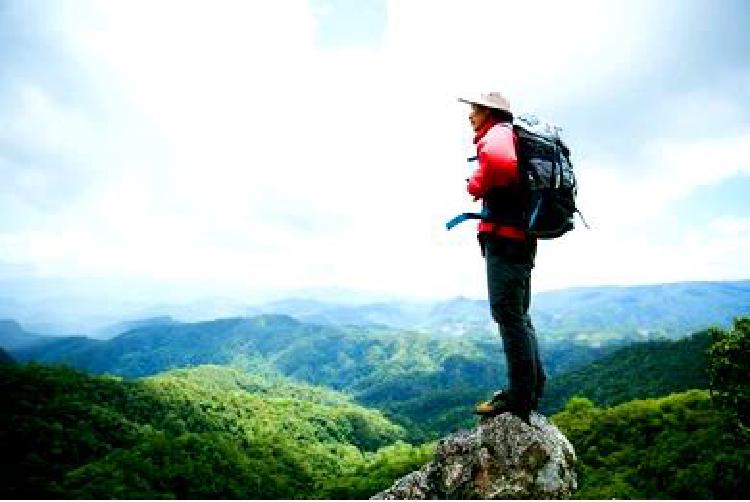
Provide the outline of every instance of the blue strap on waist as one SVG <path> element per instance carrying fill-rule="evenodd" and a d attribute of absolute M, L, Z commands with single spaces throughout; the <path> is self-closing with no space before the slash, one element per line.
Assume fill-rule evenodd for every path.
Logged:
<path fill-rule="evenodd" d="M 462 213 L 456 216 L 449 221 L 445 225 L 447 230 L 450 230 L 454 227 L 461 223 L 470 219 L 489 219 L 489 212 L 484 207 L 480 213 L 472 213 L 468 212 Z"/>
<path fill-rule="evenodd" d="M 483 208 L 481 213 L 472 213 L 468 212 L 462 213 L 456 216 L 446 223 L 446 229 L 449 230 L 461 223 L 469 219 L 488 219 L 488 213 L 486 209 L 487 208 Z M 478 156 L 467 157 L 467 162 L 473 162 L 478 160 Z"/>

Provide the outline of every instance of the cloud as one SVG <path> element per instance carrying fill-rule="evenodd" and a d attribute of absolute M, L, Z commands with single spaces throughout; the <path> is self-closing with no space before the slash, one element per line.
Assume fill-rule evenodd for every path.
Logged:
<path fill-rule="evenodd" d="M 750 174 L 750 128 L 744 132 L 721 138 L 711 138 L 698 141 L 655 139 L 645 145 L 641 156 L 647 164 L 639 169 L 631 169 L 622 165 L 580 165 L 581 207 L 592 229 L 578 230 L 561 241 L 542 245 L 537 273 L 542 289 L 592 284 L 637 284 L 689 280 L 743 279 L 746 268 L 750 235 L 746 219 L 730 215 L 699 215 L 689 212 L 679 202 L 702 190 Z M 560 263 L 570 264 L 561 268 Z"/>
<path fill-rule="evenodd" d="M 718 184 L 731 177 L 750 174 L 750 129 L 727 137 L 698 140 L 674 140 L 655 139 L 642 146 L 641 155 L 643 162 L 642 166 L 612 165 L 582 164 L 580 178 L 583 207 L 592 214 L 592 223 L 599 221 L 608 226 L 622 230 L 626 224 L 636 228 L 645 226 L 656 217 L 661 215 L 675 203 L 702 187 Z"/>
<path fill-rule="evenodd" d="M 556 289 L 578 285 L 605 284 L 627 285 L 648 284 L 689 280 L 733 280 L 745 278 L 739 270 L 745 265 L 750 247 L 750 231 L 747 218 L 716 218 L 707 225 L 697 226 L 668 240 L 657 241 L 635 232 L 620 234 L 600 231 L 582 232 L 563 241 L 548 245 L 541 243 L 535 276 L 537 285 L 543 284 L 543 289 Z M 563 262 L 570 264 L 562 273 L 554 271 Z M 584 255 L 583 248 L 591 249 Z"/>
<path fill-rule="evenodd" d="M 0 101 L 8 111 L 0 121 L 0 176 L 8 189 L 0 194 L 0 261 L 32 265 L 39 274 L 50 276 L 132 278 L 169 283 L 222 283 L 228 288 L 251 291 L 332 285 L 421 296 L 484 295 L 484 271 L 471 223 L 447 233 L 442 224 L 455 213 L 472 208 L 462 182 L 471 168 L 464 161 L 472 146 L 465 110 L 454 98 L 466 89 L 501 89 L 518 109 L 536 111 L 564 125 L 579 170 L 581 207 L 595 229 L 577 231 L 559 242 L 542 244 L 535 278 L 539 289 L 572 285 L 743 274 L 746 227 L 722 249 L 724 266 L 713 266 L 706 247 L 689 262 L 665 258 L 697 240 L 729 236 L 722 225 L 690 233 L 683 229 L 668 246 L 650 230 L 649 221 L 669 218 L 670 204 L 703 187 L 747 172 L 748 118 L 748 68 L 738 56 L 748 40 L 741 34 L 727 29 L 726 14 L 706 16 L 707 4 L 698 2 L 533 3 L 467 2 L 459 6 L 430 2 L 387 2 L 387 24 L 377 44 L 324 47 L 316 44 L 321 14 L 304 2 L 225 2 L 42 3 L 34 10 L 17 1 L 0 18 L 0 26 L 22 26 L 6 33 L 11 47 L 26 49 L 32 57 L 8 60 L 13 73 L 0 76 Z M 691 38 L 700 29 L 709 50 Z M 50 68 L 33 62 L 56 60 Z M 637 267 L 635 258 L 655 265 Z"/>

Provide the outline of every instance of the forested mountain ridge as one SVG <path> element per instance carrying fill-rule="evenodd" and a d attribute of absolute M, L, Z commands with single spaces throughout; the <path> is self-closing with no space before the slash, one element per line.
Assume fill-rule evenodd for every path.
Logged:
<path fill-rule="evenodd" d="M 430 339 L 422 335 L 405 333 L 403 337 L 388 335 L 368 337 L 365 333 L 350 334 L 343 329 L 324 327 L 314 330 L 288 317 L 264 316 L 254 321 L 229 320 L 199 325 L 169 326 L 166 332 L 153 327 L 133 331 L 107 342 L 69 339 L 66 350 L 52 346 L 61 361 L 70 353 L 76 357 L 67 360 L 87 362 L 89 371 L 100 361 L 99 371 L 120 373 L 119 361 L 127 361 L 127 368 L 141 368 L 145 374 L 168 369 L 164 364 L 173 352 L 182 352 L 175 360 L 184 366 L 196 363 L 238 364 L 269 377 L 286 371 L 294 378 L 346 391 L 363 405 L 382 410 L 395 421 L 407 427 L 409 441 L 424 441 L 473 424 L 471 406 L 505 385 L 505 365 L 500 340 L 483 343 L 461 340 Z M 601 350 L 572 344 L 560 352 L 562 345 L 545 350 L 545 365 L 550 377 L 542 404 L 543 413 L 555 412 L 573 395 L 588 396 L 600 405 L 613 404 L 636 398 L 654 397 L 664 393 L 706 387 L 706 350 L 709 337 L 704 333 L 683 340 L 639 343 L 617 349 Z M 288 330 L 293 325 L 305 338 L 271 340 L 277 332 Z M 205 344 L 206 337 L 191 342 L 193 330 L 214 333 Z M 232 334 L 239 326 L 260 326 L 264 328 Z M 119 354 L 112 362 L 107 359 L 109 353 Z M 262 344 L 262 355 L 256 344 Z M 242 349 L 235 336 L 242 340 Z"/>
<path fill-rule="evenodd" d="M 262 315 L 251 318 L 236 318 L 194 323 L 176 323 L 138 328 L 106 341 L 77 337 L 54 339 L 43 345 L 15 351 L 16 359 L 43 362 L 62 362 L 93 373 L 111 373 L 127 377 L 145 376 L 171 369 L 204 364 L 230 364 L 267 375 L 278 373 L 299 380 L 348 392 L 364 405 L 384 410 L 394 419 L 408 427 L 412 440 L 426 439 L 428 430 L 434 435 L 449 431 L 471 419 L 464 408 L 506 384 L 505 360 L 499 336 L 485 340 L 433 337 L 421 333 L 402 330 L 384 334 L 381 329 L 349 328 L 302 323 L 286 315 Z M 551 375 L 577 364 L 593 360 L 611 350 L 572 343 L 545 348 L 545 363 Z"/>
<path fill-rule="evenodd" d="M 548 358 L 542 357 L 549 376 L 540 408 L 541 413 L 550 414 L 560 411 L 566 402 L 574 396 L 588 397 L 599 406 L 609 406 L 636 399 L 650 398 L 693 389 L 707 389 L 709 385 L 708 364 L 708 350 L 712 342 L 710 332 L 702 331 L 683 339 L 640 342 L 601 352 L 589 361 L 580 360 L 577 364 L 549 369 Z M 484 399 L 491 393 L 492 388 L 487 386 L 452 385 L 447 381 L 431 390 L 424 386 L 421 393 L 413 393 L 419 387 L 413 382 L 388 380 L 373 389 L 386 389 L 391 399 L 369 400 L 367 394 L 358 396 L 364 404 L 388 411 L 394 418 L 416 430 L 421 424 L 424 428 L 444 434 L 459 427 L 467 427 L 473 422 L 469 414 L 474 403 Z"/>
<path fill-rule="evenodd" d="M 4 402 L 0 412 L 0 454 L 4 467 L 0 472 L 0 492 L 4 498 L 290 498 L 308 498 L 325 494 L 329 482 L 379 460 L 387 472 L 403 473 L 423 462 L 431 447 L 417 448 L 398 442 L 405 432 L 377 412 L 354 405 L 346 396 L 279 378 L 272 380 L 223 367 L 203 367 L 172 372 L 131 382 L 117 378 L 89 376 L 69 368 L 32 365 L 0 365 L 0 393 Z M 368 479 L 378 491 L 393 479 L 389 473 L 385 480 Z"/>
<path fill-rule="evenodd" d="M 712 342 L 710 332 L 702 331 L 680 340 L 665 340 L 636 343 L 619 348 L 596 360 L 556 375 L 548 382 L 541 405 L 543 412 L 557 412 L 572 396 L 582 396 L 590 399 L 599 406 L 610 406 L 636 399 L 653 398 L 691 389 L 709 389 L 708 352 Z"/>
<path fill-rule="evenodd" d="M 90 376 L 69 368 L 27 364 L 0 365 L 0 459 L 6 467 L 0 471 L 0 494 L 7 498 L 364 498 L 390 486 L 394 480 L 428 462 L 434 445 L 412 446 L 400 441 L 410 433 L 378 412 L 357 406 L 347 394 L 296 382 L 277 374 L 250 374 L 235 368 L 202 365 L 129 381 L 114 376 Z M 732 331 L 709 330 L 708 364 L 714 400 L 702 389 L 654 399 L 629 401 L 611 408 L 599 408 L 586 398 L 573 397 L 553 419 L 574 445 L 579 459 L 579 498 L 741 498 L 748 495 L 750 440 L 747 434 L 749 391 L 746 377 L 750 358 L 750 318 L 736 319 Z M 618 360 L 633 366 L 632 375 L 622 374 L 622 380 L 638 390 L 658 370 L 683 378 L 672 370 L 684 362 L 689 369 L 700 359 L 688 357 L 704 353 L 707 333 L 676 342 L 646 343 L 616 352 Z M 451 396 L 448 388 L 432 387 L 430 393 L 414 397 L 423 400 L 422 414 L 409 415 L 418 425 L 457 425 L 470 414 L 470 407 Z M 429 421 L 430 416 L 447 411 L 456 415 L 442 423 Z M 270 316 L 253 322 L 274 325 Z M 223 328 L 236 326 L 230 319 Z M 671 362 L 668 351 L 677 352 Z M 185 335 L 179 330 L 169 336 Z M 143 341 L 136 335 L 130 342 Z"/>
<path fill-rule="evenodd" d="M 130 382 L 112 376 L 92 377 L 68 368 L 23 365 L 0 366 L 0 393 L 4 400 L 0 413 L 0 440 L 4 446 L 0 458 L 6 467 L 0 474 L 0 490 L 5 498 L 267 498 L 367 498 L 428 461 L 433 448 L 429 445 L 418 448 L 397 442 L 404 432 L 377 413 L 357 407 L 346 395 L 276 377 L 270 378 L 215 365 L 177 370 Z M 597 408 L 591 401 L 575 397 L 552 419 L 573 443 L 579 457 L 579 489 L 574 498 L 741 498 L 746 495 L 750 448 L 731 434 L 731 416 L 711 403 L 706 391 L 692 391 L 658 399 L 630 401 L 613 408 Z"/>
<path fill-rule="evenodd" d="M 230 364 L 266 375 L 281 374 L 298 380 L 347 392 L 363 405 L 385 411 L 390 418 L 407 427 L 410 441 L 423 441 L 472 424 L 473 418 L 469 412 L 472 405 L 506 384 L 505 360 L 500 339 L 441 338 L 408 331 L 384 334 L 380 328 L 372 332 L 363 327 L 353 328 L 308 324 L 284 315 L 261 315 L 253 318 L 237 318 L 195 323 L 172 323 L 135 329 L 107 341 L 82 338 L 54 339 L 47 343 L 15 352 L 16 359 L 46 362 L 64 362 L 88 371 L 134 377 L 145 376 L 172 369 L 204 364 Z M 543 359 L 549 380 L 542 405 L 543 412 L 556 412 L 572 395 L 585 395 L 599 404 L 613 404 L 636 398 L 655 397 L 663 393 L 706 387 L 706 350 L 709 339 L 705 333 L 682 340 L 650 342 L 600 348 L 571 342 L 542 347 Z"/>
<path fill-rule="evenodd" d="M 246 364 L 264 363 L 292 377 L 337 388 L 348 386 L 379 369 L 398 371 L 428 371 L 436 368 L 440 360 L 453 354 L 471 355 L 480 352 L 475 342 L 460 340 L 442 340 L 422 334 L 403 330 L 385 336 L 377 330 L 373 332 L 359 328 L 351 329 L 304 323 L 286 315 L 261 315 L 250 318 L 231 318 L 193 323 L 184 323 L 138 328 L 106 341 L 70 337 L 61 342 L 15 351 L 19 358 L 50 362 L 66 362 L 80 368 L 99 373 L 110 372 L 129 377 L 145 376 L 172 368 L 207 363 L 230 363 L 241 357 Z M 497 339 L 487 343 L 500 343 Z"/>

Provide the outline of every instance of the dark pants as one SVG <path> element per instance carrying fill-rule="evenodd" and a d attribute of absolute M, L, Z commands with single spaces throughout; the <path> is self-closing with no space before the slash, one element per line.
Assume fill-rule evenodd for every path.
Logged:
<path fill-rule="evenodd" d="M 493 319 L 497 322 L 502 339 L 507 362 L 510 400 L 522 410 L 536 409 L 541 398 L 546 378 L 539 353 L 536 336 L 529 313 L 531 291 L 530 280 L 536 252 L 536 241 L 527 242 L 481 235 L 480 240 L 486 263 L 489 302 Z"/>

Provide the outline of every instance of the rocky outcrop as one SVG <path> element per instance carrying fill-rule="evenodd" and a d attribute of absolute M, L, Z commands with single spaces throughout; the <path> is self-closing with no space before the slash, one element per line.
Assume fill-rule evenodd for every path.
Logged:
<path fill-rule="evenodd" d="M 568 499 L 576 488 L 575 464 L 576 458 L 574 449 L 565 436 L 543 416 L 533 412 L 529 425 L 508 412 L 495 417 L 483 419 L 477 428 L 457 432 L 439 441 L 434 458 L 430 463 L 398 480 L 391 488 L 375 495 L 372 499 Z"/>

